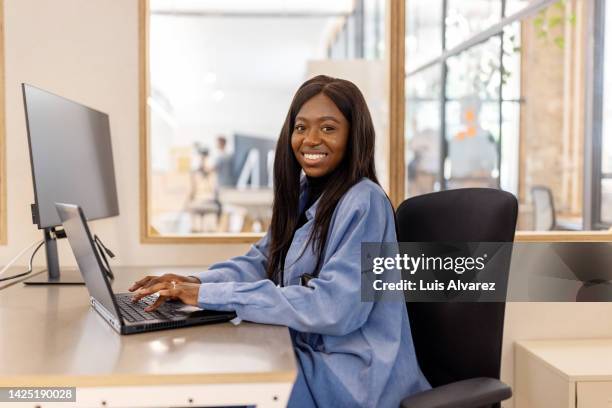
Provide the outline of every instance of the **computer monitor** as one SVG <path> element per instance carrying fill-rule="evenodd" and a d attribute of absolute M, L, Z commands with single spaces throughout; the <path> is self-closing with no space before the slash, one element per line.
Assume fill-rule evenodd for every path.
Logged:
<path fill-rule="evenodd" d="M 233 166 L 233 173 L 236 179 L 235 183 L 238 188 L 243 188 L 248 185 L 252 188 L 271 188 L 273 177 L 273 163 L 276 144 L 276 140 L 269 138 L 260 137 L 241 134 L 234 134 L 234 141 Z"/>
<path fill-rule="evenodd" d="M 73 101 L 27 84 L 22 84 L 35 200 L 32 209 L 33 222 L 44 231 L 48 276 L 28 283 L 72 283 L 74 277 L 81 281 L 79 274 L 69 278 L 60 276 L 56 239 L 66 236 L 55 228 L 62 224 L 55 207 L 56 202 L 69 202 L 81 206 L 89 221 L 119 215 L 119 213 L 108 115 Z"/>

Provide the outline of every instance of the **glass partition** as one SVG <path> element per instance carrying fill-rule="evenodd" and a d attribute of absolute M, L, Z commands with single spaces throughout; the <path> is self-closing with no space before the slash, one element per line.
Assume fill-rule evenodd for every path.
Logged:
<path fill-rule="evenodd" d="M 405 151 L 406 197 L 440 189 L 471 187 L 499 188 L 512 192 L 520 200 L 518 230 L 577 230 L 598 228 L 597 224 L 585 225 L 584 210 L 600 197 L 584 197 L 584 171 L 586 59 L 588 43 L 587 5 L 583 2 L 564 0 L 537 3 L 527 1 L 497 0 L 443 1 L 414 0 L 406 3 L 406 136 Z M 419 146 L 411 141 L 417 135 L 422 121 L 433 122 L 427 128 L 437 142 L 429 142 L 439 154 L 429 167 L 437 169 L 426 189 L 414 175 L 418 168 Z M 601 149 L 595 153 L 602 156 L 601 187 L 601 218 L 611 217 L 610 148 L 609 128 L 604 128 Z M 437 103 L 415 98 L 419 87 L 426 88 L 428 99 L 438 99 Z"/>
<path fill-rule="evenodd" d="M 440 119 L 441 106 L 440 101 L 442 89 L 440 79 L 442 70 L 442 66 L 438 64 L 428 68 L 415 75 L 412 81 L 406 81 L 406 118 L 405 137 L 406 189 L 410 196 L 432 192 L 440 189 L 439 180 L 441 150 L 440 139 L 441 134 Z"/>
<path fill-rule="evenodd" d="M 406 15 L 406 35 L 405 39 L 406 57 L 405 61 L 406 73 L 410 72 L 438 56 L 443 51 L 443 29 L 442 25 L 443 13 L 443 0 L 432 0 L 427 2 L 421 1 L 408 1 Z"/>
<path fill-rule="evenodd" d="M 502 17 L 502 9 L 503 1 L 479 0 L 447 0 L 447 7 L 445 25 L 446 48 L 451 49 L 465 40 L 499 22 Z"/>
<path fill-rule="evenodd" d="M 612 95 L 612 75 L 610 71 L 612 70 L 612 7 L 603 3 L 605 10 L 605 30 L 603 60 L 604 87 L 603 94 L 603 118 L 601 140 L 601 169 L 599 172 L 600 179 L 594 181 L 600 183 L 600 199 L 599 206 L 600 220 L 596 220 L 607 226 L 612 226 L 612 101 L 610 100 Z"/>
<path fill-rule="evenodd" d="M 148 60 L 146 110 L 148 116 L 146 164 L 146 187 L 144 239 L 168 236 L 229 237 L 243 237 L 266 231 L 271 218 L 272 194 L 272 171 L 276 140 L 295 92 L 302 82 L 318 73 L 350 79 L 360 87 L 370 107 L 379 137 L 381 153 L 385 147 L 387 100 L 386 89 L 379 84 L 386 80 L 384 65 L 384 0 L 334 1 L 306 3 L 295 0 L 279 2 L 257 1 L 222 2 L 214 0 L 191 1 L 150 0 L 147 12 L 148 30 Z"/>
<path fill-rule="evenodd" d="M 477 187 L 486 187 L 495 188 L 499 185 L 500 109 L 500 70 L 499 61 L 501 42 L 499 37 L 495 36 L 480 44 L 452 57 L 447 60 L 448 70 L 446 88 L 446 140 L 448 151 L 445 163 L 446 188 Z"/>

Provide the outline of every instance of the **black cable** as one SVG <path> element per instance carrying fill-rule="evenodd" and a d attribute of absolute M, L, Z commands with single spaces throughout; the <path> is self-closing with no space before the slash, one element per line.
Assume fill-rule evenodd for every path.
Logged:
<path fill-rule="evenodd" d="M 37 252 L 44 243 L 44 241 L 41 241 L 36 247 L 33 252 L 30 258 L 28 266 L 28 270 L 25 272 L 11 276 L 2 278 L 0 278 L 0 282 L 6 281 L 14 279 L 28 275 L 32 272 L 33 268 L 32 264 L 33 260 L 34 257 Z"/>
<path fill-rule="evenodd" d="M 106 256 L 107 254 L 111 258 L 115 257 L 114 253 L 107 248 L 102 242 L 100 238 L 96 235 L 94 235 L 94 242 L 98 250 L 101 255 L 102 260 L 104 264 L 105 271 L 108 277 L 113 281 L 115 277 L 110 267 L 110 265 Z"/>
<path fill-rule="evenodd" d="M 114 275 L 111 270 L 106 254 L 112 258 L 116 257 L 102 242 L 100 238 L 96 235 L 94 235 L 94 241 L 98 250 L 99 250 L 102 256 L 102 259 L 105 265 L 106 273 L 110 279 L 114 280 Z M 32 253 L 28 265 L 28 271 L 11 276 L 0 278 L 0 282 L 6 281 L 29 275 L 33 270 L 33 259 L 36 254 L 40 248 L 45 242 L 41 241 L 36 247 Z M 63 236 L 59 238 L 65 237 L 65 232 Z"/>
<path fill-rule="evenodd" d="M 114 253 L 107 248 L 103 243 L 101 239 L 100 239 L 98 235 L 94 235 L 94 239 L 104 250 L 108 255 L 110 258 L 114 258 L 115 257 Z"/>

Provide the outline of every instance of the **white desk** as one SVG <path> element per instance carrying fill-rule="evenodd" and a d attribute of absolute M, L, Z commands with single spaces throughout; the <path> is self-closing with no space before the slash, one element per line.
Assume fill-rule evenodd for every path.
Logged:
<path fill-rule="evenodd" d="M 612 339 L 585 339 L 581 340 L 544 340 L 520 341 L 515 344 L 515 408 L 597 408 L 612 407 Z"/>
<path fill-rule="evenodd" d="M 240 405 L 255 404 L 262 407 L 285 407 L 296 375 L 296 364 L 288 330 L 284 327 L 243 323 L 238 326 L 227 323 L 120 336 L 89 307 L 88 295 L 84 286 L 25 286 L 21 283 L 0 290 L 0 387 L 77 386 L 77 403 L 68 403 L 64 406 L 111 407 L 151 407 Z M 195 268 L 113 268 L 117 278 L 113 285 L 115 292 L 124 292 L 137 277 L 168 272 L 192 274 Z M 56 403 L 20 403 L 14 407 L 34 407 L 61 406 Z M 3 402 L 0 406 L 12 406 Z"/>

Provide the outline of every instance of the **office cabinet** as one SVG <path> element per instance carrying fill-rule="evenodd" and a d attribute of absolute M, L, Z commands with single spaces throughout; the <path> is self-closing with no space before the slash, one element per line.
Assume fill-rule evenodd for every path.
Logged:
<path fill-rule="evenodd" d="M 515 343 L 515 362 L 514 403 L 516 408 L 612 408 L 612 339 L 586 339 L 584 340 L 547 340 L 523 341 Z"/>

